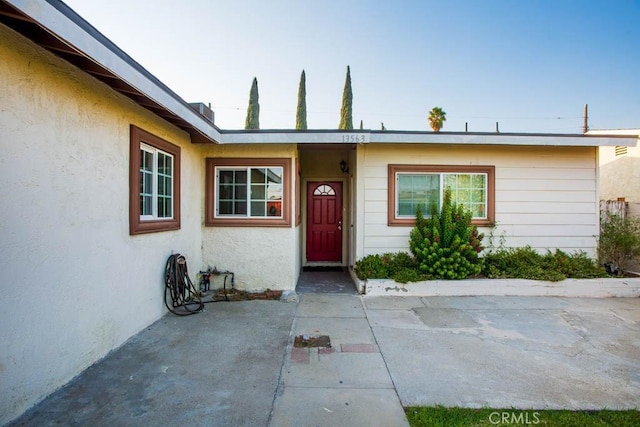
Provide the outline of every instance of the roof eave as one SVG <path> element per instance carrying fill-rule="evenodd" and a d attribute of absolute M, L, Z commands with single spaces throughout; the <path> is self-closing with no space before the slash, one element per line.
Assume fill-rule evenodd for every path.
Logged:
<path fill-rule="evenodd" d="M 217 143 L 220 138 L 219 129 L 193 109 L 187 103 L 65 4 L 57 0 L 49 0 L 37 2 L 26 0 L 0 0 L 0 22 L 7 25 L 33 41 L 105 83 L 143 107 L 187 132 L 194 143 Z"/>
<path fill-rule="evenodd" d="M 632 137 L 616 135 L 551 134 L 535 133 L 492 133 L 448 132 L 403 131 L 340 130 L 221 130 L 220 144 L 285 144 L 289 143 L 306 144 L 440 144 L 473 145 L 528 146 L 564 146 L 587 147 L 612 146 L 625 146 L 632 147 L 636 145 L 637 139 Z"/>

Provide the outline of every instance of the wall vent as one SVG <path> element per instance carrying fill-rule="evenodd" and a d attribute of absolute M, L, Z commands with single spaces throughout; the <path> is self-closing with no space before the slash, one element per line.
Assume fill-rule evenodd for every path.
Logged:
<path fill-rule="evenodd" d="M 615 156 L 619 156 L 627 154 L 627 147 L 625 146 L 615 146 Z"/>

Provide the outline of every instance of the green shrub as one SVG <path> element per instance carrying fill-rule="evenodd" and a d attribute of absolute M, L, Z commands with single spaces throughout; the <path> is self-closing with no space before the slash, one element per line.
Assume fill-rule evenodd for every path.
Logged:
<path fill-rule="evenodd" d="M 378 254 L 368 255 L 355 263 L 354 270 L 358 278 L 362 280 L 388 278 L 388 268 L 382 261 L 382 256 Z"/>
<path fill-rule="evenodd" d="M 632 263 L 640 257 L 640 219 L 628 217 L 624 218 L 620 216 L 604 212 L 601 214 L 600 229 L 600 235 L 598 241 L 598 259 L 601 264 L 610 263 L 623 270 L 629 269 Z"/>
<path fill-rule="evenodd" d="M 415 281 L 424 280 L 424 276 L 419 274 L 416 262 L 411 255 L 405 252 L 400 252 L 396 253 L 391 253 L 368 255 L 355 263 L 354 270 L 358 278 L 362 280 L 371 279 L 381 279 L 390 278 L 401 283 L 406 283 L 410 281 Z"/>
<path fill-rule="evenodd" d="M 416 213 L 416 226 L 411 230 L 409 246 L 418 264 L 420 272 L 432 278 L 441 279 L 463 279 L 480 273 L 482 269 L 482 260 L 478 255 L 483 249 L 481 242 L 483 235 L 478 232 L 477 227 L 471 225 L 471 212 L 451 201 L 451 192 L 447 188 L 444 195 L 442 208 L 439 213 L 435 202 L 431 208 L 431 218 L 424 218 L 422 210 L 419 206 Z"/>
<path fill-rule="evenodd" d="M 573 254 L 569 254 L 557 249 L 553 255 L 549 254 L 553 259 L 556 266 L 557 270 L 563 274 L 568 278 L 577 278 L 575 279 L 588 278 L 603 277 L 607 276 L 606 271 L 600 266 L 583 251 L 579 251 Z"/>
<path fill-rule="evenodd" d="M 421 274 L 418 270 L 416 265 L 412 268 L 407 268 L 409 267 L 402 268 L 396 271 L 392 277 L 393 280 L 399 283 L 405 283 L 423 281 L 428 279 L 428 276 Z"/>
<path fill-rule="evenodd" d="M 554 254 L 550 251 L 543 255 L 538 253 L 529 246 L 518 248 L 502 249 L 485 255 L 483 273 L 489 278 L 518 278 L 538 280 L 559 281 L 568 277 L 573 278 L 583 278 L 602 277 L 606 276 L 605 270 L 599 266 L 582 251 L 570 255 L 560 250 L 556 250 Z"/>

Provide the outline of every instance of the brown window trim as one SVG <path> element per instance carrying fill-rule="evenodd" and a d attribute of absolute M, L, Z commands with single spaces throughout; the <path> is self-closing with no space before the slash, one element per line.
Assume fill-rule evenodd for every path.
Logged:
<path fill-rule="evenodd" d="M 415 218 L 395 218 L 396 173 L 400 172 L 433 173 L 445 172 L 446 173 L 456 172 L 461 173 L 487 173 L 487 219 L 476 219 L 472 220 L 472 225 L 492 227 L 495 223 L 495 166 L 445 165 L 399 165 L 388 164 L 388 226 L 415 226 Z"/>
<path fill-rule="evenodd" d="M 206 158 L 205 208 L 205 226 L 263 227 L 291 227 L 291 158 Z M 219 166 L 227 166 L 250 167 L 258 166 L 283 167 L 283 218 L 215 218 L 215 194 L 216 190 L 215 173 L 215 168 Z"/>
<path fill-rule="evenodd" d="M 180 155 L 181 151 L 180 147 L 166 141 L 148 132 L 131 124 L 130 129 L 130 167 L 129 186 L 130 190 L 129 207 L 129 217 L 130 235 L 173 230 L 181 229 L 180 217 Z M 173 218 L 164 220 L 140 220 L 140 155 L 141 143 L 144 143 L 155 148 L 166 152 L 174 156 L 173 181 Z"/>

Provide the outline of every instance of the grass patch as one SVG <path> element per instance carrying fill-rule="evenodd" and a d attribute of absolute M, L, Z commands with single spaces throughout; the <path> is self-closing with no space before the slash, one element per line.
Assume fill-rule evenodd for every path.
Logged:
<path fill-rule="evenodd" d="M 585 427 L 598 426 L 633 427 L 640 426 L 640 412 L 636 410 L 615 411 L 611 410 L 581 411 L 557 410 L 534 410 L 500 409 L 483 408 L 479 409 L 467 408 L 447 408 L 440 406 L 433 407 L 409 407 L 404 409 L 411 426 L 415 427 L 488 426 L 515 426 L 530 425 L 534 426 Z"/>

